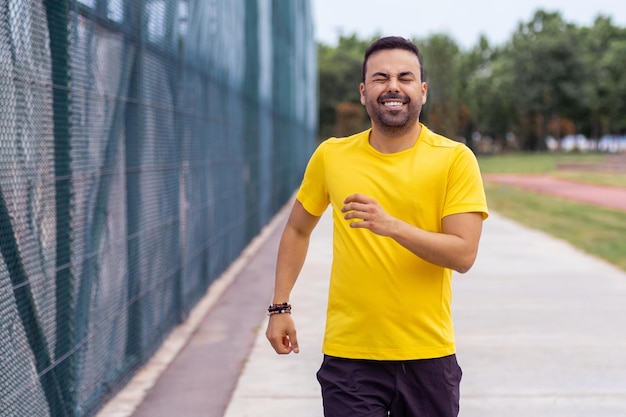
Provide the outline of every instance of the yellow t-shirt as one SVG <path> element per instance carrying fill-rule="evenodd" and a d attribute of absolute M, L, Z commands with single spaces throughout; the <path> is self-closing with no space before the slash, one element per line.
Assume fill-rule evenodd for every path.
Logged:
<path fill-rule="evenodd" d="M 382 154 L 369 145 L 369 130 L 346 138 L 331 138 L 321 144 L 310 159 L 297 198 L 309 213 L 320 216 L 331 203 L 334 223 L 333 258 L 323 352 L 328 355 L 347 358 L 382 360 L 406 360 L 442 357 L 455 352 L 454 333 L 451 312 L 451 270 L 424 261 L 390 238 L 377 235 L 368 230 L 350 228 L 341 211 L 344 198 L 358 192 L 373 198 L 390 214 L 427 231 L 441 232 L 442 219 L 448 215 L 467 212 L 482 212 L 485 219 L 488 215 L 484 190 L 477 162 L 472 152 L 464 145 L 434 133 L 422 125 L 420 137 L 411 149 L 393 154 Z"/>

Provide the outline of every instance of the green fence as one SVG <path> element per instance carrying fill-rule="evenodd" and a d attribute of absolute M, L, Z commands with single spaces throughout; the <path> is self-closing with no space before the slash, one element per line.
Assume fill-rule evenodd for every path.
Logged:
<path fill-rule="evenodd" d="M 92 416 L 156 350 L 170 330 L 182 321 L 212 283 L 289 198 L 297 186 L 314 145 L 316 122 L 316 61 L 310 1 L 297 0 L 0 0 L 0 363 L 0 416 Z"/>

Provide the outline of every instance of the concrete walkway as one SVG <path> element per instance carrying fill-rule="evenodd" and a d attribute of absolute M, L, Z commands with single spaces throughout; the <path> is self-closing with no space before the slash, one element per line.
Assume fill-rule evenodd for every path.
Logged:
<path fill-rule="evenodd" d="M 626 417 L 626 273 L 542 233 L 528 229 L 493 213 L 485 223 L 478 260 L 470 272 L 454 278 L 454 310 L 459 361 L 464 371 L 460 417 Z M 133 391 L 132 384 L 117 397 L 126 399 L 126 407 L 116 407 L 117 398 L 110 402 L 99 417 L 148 416 L 217 417 L 322 416 L 321 398 L 315 375 L 322 358 L 321 348 L 331 256 L 332 227 L 330 213 L 325 214 L 313 235 L 308 258 L 291 300 L 301 348 L 300 355 L 277 356 L 264 337 L 266 318 L 263 313 L 271 293 L 271 278 L 279 234 L 286 214 L 284 210 L 279 226 L 247 261 L 225 292 L 200 320 L 196 331 L 187 331 L 188 340 L 162 372 L 152 372 L 154 380 Z M 149 365 L 138 374 L 151 374 Z"/>
<path fill-rule="evenodd" d="M 458 356 L 465 373 L 462 389 L 462 417 L 539 417 L 626 416 L 626 273 L 543 233 L 528 229 L 494 214 L 486 223 L 478 261 L 468 275 L 456 277 L 454 309 L 458 346 Z"/>

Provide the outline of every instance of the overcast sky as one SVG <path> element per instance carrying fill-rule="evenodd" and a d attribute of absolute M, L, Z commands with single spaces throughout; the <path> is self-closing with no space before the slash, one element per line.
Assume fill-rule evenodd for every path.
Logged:
<path fill-rule="evenodd" d="M 360 38 L 368 38 L 376 34 L 423 38 L 435 33 L 445 33 L 451 36 L 461 47 L 466 49 L 475 45 L 481 33 L 486 35 L 492 45 L 500 45 L 509 40 L 519 22 L 528 22 L 539 8 L 550 12 L 559 11 L 565 20 L 580 26 L 590 26 L 599 14 L 611 16 L 614 25 L 626 26 L 626 0 L 527 0 L 517 1 L 495 0 L 430 0 L 426 1 L 406 0 L 312 0 L 315 23 L 316 39 L 325 43 L 334 45 L 339 35 L 357 33 Z"/>

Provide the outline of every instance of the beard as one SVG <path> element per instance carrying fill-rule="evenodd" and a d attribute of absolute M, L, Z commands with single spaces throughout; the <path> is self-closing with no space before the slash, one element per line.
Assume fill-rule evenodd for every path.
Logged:
<path fill-rule="evenodd" d="M 412 128 L 419 121 L 422 105 L 411 100 L 406 96 L 398 94 L 386 94 L 374 99 L 366 99 L 365 107 L 372 121 L 373 126 L 381 130 L 390 135 L 398 135 Z M 395 100 L 404 103 L 406 107 L 398 110 L 392 110 L 385 107 L 383 101 Z"/>

